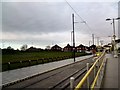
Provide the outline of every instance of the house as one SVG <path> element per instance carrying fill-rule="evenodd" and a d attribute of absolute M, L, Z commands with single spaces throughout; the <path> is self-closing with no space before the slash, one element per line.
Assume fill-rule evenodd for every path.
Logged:
<path fill-rule="evenodd" d="M 97 50 L 96 45 L 91 45 L 90 47 L 90 51 L 94 54 L 95 54 Z"/>
<path fill-rule="evenodd" d="M 96 51 L 96 45 L 92 45 L 90 46 L 90 50 L 91 50 L 95 49 Z"/>
<path fill-rule="evenodd" d="M 70 46 L 68 43 L 67 46 L 66 45 L 63 49 L 63 51 L 68 52 L 74 51 L 73 50 L 73 46 Z"/>
<path fill-rule="evenodd" d="M 90 51 L 90 47 L 86 46 L 85 45 L 85 50 L 88 51 Z"/>
<path fill-rule="evenodd" d="M 86 48 L 84 45 L 80 44 L 80 45 L 76 47 L 76 51 L 79 52 L 85 52 Z"/>
<path fill-rule="evenodd" d="M 42 51 L 42 49 L 41 48 L 37 48 L 32 46 L 26 50 L 29 51 Z"/>
<path fill-rule="evenodd" d="M 51 50 L 54 51 L 62 51 L 62 48 L 60 46 L 56 45 L 55 44 L 52 48 L 51 46 Z"/>

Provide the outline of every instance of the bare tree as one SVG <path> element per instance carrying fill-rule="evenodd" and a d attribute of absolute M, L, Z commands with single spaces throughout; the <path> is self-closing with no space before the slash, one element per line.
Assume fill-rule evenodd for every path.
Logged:
<path fill-rule="evenodd" d="M 7 49 L 12 50 L 14 49 L 10 46 L 8 46 Z"/>
<path fill-rule="evenodd" d="M 52 48 L 50 46 L 46 46 L 46 48 L 44 49 L 50 50 Z"/>
<path fill-rule="evenodd" d="M 28 46 L 27 44 L 23 44 L 25 45 L 21 46 L 21 51 L 26 51 Z"/>

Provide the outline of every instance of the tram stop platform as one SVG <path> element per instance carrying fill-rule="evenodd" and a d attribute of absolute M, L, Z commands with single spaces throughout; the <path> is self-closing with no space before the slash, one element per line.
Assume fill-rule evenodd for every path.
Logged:
<path fill-rule="evenodd" d="M 120 56 L 119 54 L 118 58 L 114 58 L 113 55 L 114 54 L 108 54 L 107 53 L 106 58 L 108 58 L 106 66 L 105 74 L 103 80 L 101 88 L 103 90 L 109 89 L 107 90 L 111 89 L 112 90 L 119 90 L 120 89 L 120 85 L 119 84 L 120 78 L 117 78 L 120 76 L 119 71 L 118 63 L 119 65 L 120 63 L 119 59 L 120 61 Z"/>

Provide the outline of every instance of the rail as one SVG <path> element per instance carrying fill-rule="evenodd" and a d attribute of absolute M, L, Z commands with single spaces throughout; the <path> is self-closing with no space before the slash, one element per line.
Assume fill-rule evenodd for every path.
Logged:
<path fill-rule="evenodd" d="M 87 83 L 89 83 L 88 86 L 89 84 L 88 88 L 92 88 L 90 89 L 93 90 L 95 86 L 96 82 L 97 82 L 98 85 L 97 79 L 98 81 L 98 76 L 99 76 L 101 69 L 102 71 L 101 73 L 103 74 L 104 70 L 105 69 L 102 70 L 103 65 L 104 67 L 105 65 L 106 60 L 105 57 L 104 59 L 106 50 L 104 50 L 102 54 L 101 53 L 101 57 L 100 55 L 93 64 L 91 68 L 89 69 L 85 75 L 78 84 L 75 88 L 74 90 L 80 90 L 82 87 L 84 83 L 85 85 L 85 81 L 87 81 L 92 71 L 93 71 L 95 75 L 94 74 L 94 79 L 90 87 L 90 82 Z M 95 70 L 97 65 L 98 69 L 98 71 L 96 74 L 96 70 Z M 100 66 L 100 67 L 99 68 L 99 66 Z"/>

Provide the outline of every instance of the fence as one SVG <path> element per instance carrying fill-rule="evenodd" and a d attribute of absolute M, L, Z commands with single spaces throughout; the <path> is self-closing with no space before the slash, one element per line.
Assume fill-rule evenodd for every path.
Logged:
<path fill-rule="evenodd" d="M 75 88 L 75 90 L 80 90 L 82 88 L 87 88 L 93 90 L 95 88 L 100 88 L 102 80 L 104 74 L 105 64 L 106 66 L 106 61 L 105 54 L 106 50 L 103 50 L 105 51 L 101 54 L 102 55 L 98 57 L 90 68 L 89 67 L 89 63 L 87 63 L 87 73 L 85 75 Z"/>

